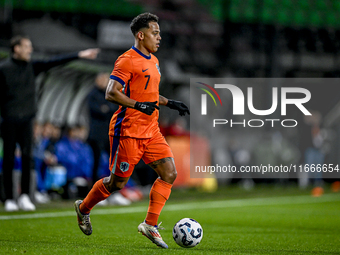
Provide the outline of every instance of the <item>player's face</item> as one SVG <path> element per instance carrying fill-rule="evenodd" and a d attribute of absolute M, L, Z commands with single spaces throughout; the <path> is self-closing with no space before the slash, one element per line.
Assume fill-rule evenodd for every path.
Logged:
<path fill-rule="evenodd" d="M 159 47 L 161 39 L 160 32 L 160 28 L 158 23 L 156 22 L 150 22 L 149 24 L 149 28 L 144 30 L 143 32 L 144 34 L 143 45 L 146 49 L 148 52 L 153 53 L 157 51 Z"/>
<path fill-rule="evenodd" d="M 25 61 L 30 61 L 33 50 L 32 44 L 30 40 L 25 38 L 23 39 L 22 39 L 20 44 L 15 46 L 14 50 L 14 54 L 15 58 Z"/>

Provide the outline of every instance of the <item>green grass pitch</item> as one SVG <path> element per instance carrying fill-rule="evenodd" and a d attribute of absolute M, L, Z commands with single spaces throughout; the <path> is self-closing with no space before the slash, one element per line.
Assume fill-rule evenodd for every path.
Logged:
<path fill-rule="evenodd" d="M 174 190 L 161 215 L 160 220 L 166 229 L 160 231 L 164 240 L 169 246 L 168 250 L 161 249 L 153 244 L 145 237 L 137 232 L 137 226 L 144 219 L 148 204 L 147 200 L 136 203 L 128 207 L 95 207 L 91 214 L 93 232 L 92 236 L 85 236 L 78 228 L 72 202 L 53 202 L 47 205 L 39 205 L 36 212 L 28 212 L 6 213 L 0 206 L 0 254 L 153 254 L 290 254 L 294 255 L 303 254 L 340 254 L 340 194 L 326 190 L 325 195 L 318 197 L 311 197 L 308 192 L 302 192 L 295 188 L 276 188 L 272 186 L 261 186 L 250 192 L 243 191 L 237 187 L 219 189 L 216 193 L 210 194 L 204 193 L 194 190 L 185 191 L 181 190 Z M 177 221 L 185 217 L 195 218 L 203 226 L 203 238 L 201 243 L 193 248 L 181 248 L 172 239 L 172 228 Z"/>

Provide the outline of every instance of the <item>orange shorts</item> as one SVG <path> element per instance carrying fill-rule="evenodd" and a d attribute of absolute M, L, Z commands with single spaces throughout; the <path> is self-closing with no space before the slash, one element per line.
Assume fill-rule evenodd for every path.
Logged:
<path fill-rule="evenodd" d="M 162 134 L 159 131 L 156 135 L 151 138 L 144 138 L 118 137 L 110 136 L 110 164 L 109 168 L 112 173 L 120 177 L 130 177 L 133 171 L 136 164 L 142 159 L 147 164 L 164 158 L 171 157 L 173 158 L 173 154 L 170 148 Z"/>

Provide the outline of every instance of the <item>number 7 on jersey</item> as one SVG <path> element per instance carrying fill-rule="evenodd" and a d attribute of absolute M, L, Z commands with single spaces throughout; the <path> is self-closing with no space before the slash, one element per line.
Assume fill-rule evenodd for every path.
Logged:
<path fill-rule="evenodd" d="M 146 90 L 149 83 L 150 77 L 150 75 L 145 75 L 145 78 L 148 78 L 145 86 L 145 90 Z"/>

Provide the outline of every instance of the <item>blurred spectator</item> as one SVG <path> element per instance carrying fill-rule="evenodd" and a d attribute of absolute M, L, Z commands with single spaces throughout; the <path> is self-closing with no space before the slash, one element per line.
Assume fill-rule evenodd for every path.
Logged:
<path fill-rule="evenodd" d="M 90 49 L 67 55 L 60 55 L 45 61 L 31 61 L 31 55 L 33 51 L 32 43 L 28 37 L 22 36 L 17 36 L 11 39 L 11 46 L 12 56 L 0 64 L 0 101 L 1 115 L 3 119 L 1 130 L 4 145 L 3 164 L 3 183 L 6 197 L 5 206 L 5 211 L 16 211 L 19 209 L 30 211 L 35 211 L 35 206 L 31 201 L 29 197 L 30 183 L 31 159 L 33 132 L 32 122 L 36 112 L 36 101 L 35 78 L 36 75 L 58 65 L 64 64 L 72 60 L 79 58 L 85 58 L 92 59 L 96 58 L 99 51 L 98 49 Z M 22 154 L 22 165 L 21 194 L 18 199 L 18 203 L 14 200 L 13 193 L 13 179 L 14 153 L 17 142 L 20 145 Z"/>
<path fill-rule="evenodd" d="M 319 164 L 323 164 L 325 156 L 322 150 L 324 139 L 322 135 L 321 128 L 322 117 L 320 111 L 315 111 L 309 110 L 313 114 L 308 116 L 304 116 L 303 122 L 300 129 L 300 148 L 302 155 L 302 163 L 306 165 L 309 169 L 313 163 L 315 167 Z M 312 173 L 311 171 L 303 171 L 299 177 L 299 184 L 300 188 L 306 188 L 310 183 L 310 179 L 313 179 L 314 186 L 322 186 L 322 172 L 316 172 Z"/>
<path fill-rule="evenodd" d="M 37 178 L 37 192 L 42 193 L 46 192 L 43 181 L 45 176 L 45 171 L 47 170 L 43 167 L 44 157 L 44 152 L 48 142 L 51 136 L 51 123 L 47 122 L 42 125 L 36 122 L 35 124 L 34 122 L 34 129 L 33 131 L 34 137 L 33 156 L 34 162 Z M 36 202 L 40 200 L 35 198 Z"/>
<path fill-rule="evenodd" d="M 251 161 L 251 153 L 248 149 L 244 148 L 239 144 L 237 140 L 231 139 L 231 140 L 228 147 L 232 163 L 238 170 L 243 166 L 249 166 Z M 255 184 L 250 173 L 243 173 L 241 177 L 242 178 L 239 183 L 240 187 L 241 187 L 246 190 L 251 190 L 254 188 Z"/>
<path fill-rule="evenodd" d="M 78 195 L 78 188 L 80 187 L 87 190 L 92 177 L 93 159 L 93 153 L 91 147 L 85 141 L 87 137 L 87 128 L 80 126 L 75 126 L 67 128 L 67 134 L 60 139 L 55 145 L 55 154 L 57 158 L 58 163 L 62 165 L 66 168 L 67 172 L 67 183 L 64 188 L 64 198 L 68 198 L 74 195 Z"/>
<path fill-rule="evenodd" d="M 95 86 L 89 94 L 88 97 L 88 103 L 90 115 L 90 128 L 89 133 L 88 142 L 91 147 L 93 151 L 94 159 L 92 178 L 93 183 L 97 181 L 100 176 L 98 175 L 100 162 L 102 153 L 106 152 L 108 156 L 110 153 L 110 147 L 109 140 L 107 136 L 109 131 L 109 124 L 112 116 L 114 112 L 118 109 L 118 105 L 110 103 L 109 101 L 105 100 L 105 94 L 106 88 L 108 84 L 110 73 L 99 73 L 96 77 L 95 82 Z"/>
<path fill-rule="evenodd" d="M 33 139 L 34 145 L 39 144 L 42 138 L 43 129 L 43 125 L 41 124 L 37 121 L 35 121 L 33 127 Z"/>
<path fill-rule="evenodd" d="M 33 155 L 34 161 L 36 171 L 37 170 L 38 177 L 39 179 L 39 174 L 41 167 L 42 162 L 43 164 L 44 156 L 44 151 L 51 137 L 52 131 L 52 124 L 49 122 L 47 122 L 42 125 L 41 125 L 37 123 L 34 124 L 34 132 L 33 130 L 34 136 L 34 140 Z M 39 182 L 38 185 L 39 187 Z"/>
<path fill-rule="evenodd" d="M 50 200 L 47 191 L 54 185 L 53 189 L 57 189 L 60 187 L 56 185 L 56 180 L 51 180 L 51 175 L 57 171 L 60 172 L 60 165 L 56 156 L 56 150 L 55 145 L 60 139 L 61 133 L 61 129 L 59 125 L 48 122 L 44 124 L 44 126 L 41 139 L 36 144 L 34 148 L 34 153 L 35 167 L 37 174 L 37 187 L 38 191 L 35 192 L 35 201 L 39 203 L 45 203 Z"/>

